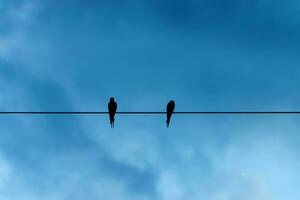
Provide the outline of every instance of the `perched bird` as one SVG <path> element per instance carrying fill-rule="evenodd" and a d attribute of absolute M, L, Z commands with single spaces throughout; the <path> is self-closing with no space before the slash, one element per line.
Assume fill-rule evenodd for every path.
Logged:
<path fill-rule="evenodd" d="M 108 107 L 110 120 L 111 128 L 114 128 L 115 115 L 117 110 L 117 104 L 112 96 L 110 99 L 110 102 L 108 103 Z"/>
<path fill-rule="evenodd" d="M 167 105 L 167 119 L 166 124 L 167 122 L 167 127 L 169 127 L 170 122 L 172 114 L 173 114 L 175 107 L 175 103 L 172 99 Z"/>

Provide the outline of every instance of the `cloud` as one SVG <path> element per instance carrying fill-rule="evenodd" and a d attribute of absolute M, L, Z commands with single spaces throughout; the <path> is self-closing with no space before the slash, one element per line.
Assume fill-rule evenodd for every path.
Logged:
<path fill-rule="evenodd" d="M 130 111 L 148 110 L 159 111 L 164 110 L 166 102 L 171 98 L 176 100 L 179 110 L 285 110 L 298 108 L 298 71 L 297 42 L 293 41 L 298 32 L 280 17 L 289 13 L 275 3 L 258 1 L 254 2 L 177 1 L 119 1 L 113 3 L 109 1 L 38 1 L 6 2 L 0 26 L 5 28 L 0 37 L 0 110 L 105 111 L 109 96 L 116 96 L 121 110 Z M 299 151 L 298 118 L 245 116 L 236 117 L 232 116 L 175 116 L 170 129 L 165 129 L 165 116 L 152 117 L 118 116 L 115 130 L 109 129 L 107 116 L 0 116 L 1 135 L 0 140 L 0 192 L 2 199 L 92 199 L 192 199 L 223 200 L 298 199 L 299 163 L 297 157 Z M 233 23 L 233 19 L 246 23 L 244 27 L 239 23 Z M 258 29 L 260 23 L 268 26 Z M 292 30 L 288 35 L 284 30 Z"/>

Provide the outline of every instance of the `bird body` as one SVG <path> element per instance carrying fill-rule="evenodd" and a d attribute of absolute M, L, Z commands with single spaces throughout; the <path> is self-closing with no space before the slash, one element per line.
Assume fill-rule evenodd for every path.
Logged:
<path fill-rule="evenodd" d="M 117 104 L 112 96 L 110 99 L 110 102 L 108 104 L 109 116 L 110 120 L 111 128 L 114 128 L 115 115 L 117 110 Z"/>
<path fill-rule="evenodd" d="M 170 123 L 171 117 L 175 109 L 175 103 L 172 99 L 167 105 L 167 119 L 166 124 L 167 122 L 167 126 L 168 128 Z"/>

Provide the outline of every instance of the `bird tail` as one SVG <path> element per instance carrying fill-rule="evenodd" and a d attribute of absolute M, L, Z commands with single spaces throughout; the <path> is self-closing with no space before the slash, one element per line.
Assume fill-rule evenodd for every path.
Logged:
<path fill-rule="evenodd" d="M 110 113 L 110 116 L 109 114 L 111 128 L 114 128 L 114 115 Z"/>

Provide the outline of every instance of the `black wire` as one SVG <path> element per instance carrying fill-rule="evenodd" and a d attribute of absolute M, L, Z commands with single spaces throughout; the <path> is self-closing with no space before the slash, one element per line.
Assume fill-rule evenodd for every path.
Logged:
<path fill-rule="evenodd" d="M 187 115 L 299 115 L 300 111 L 249 111 L 234 111 L 214 112 L 203 111 L 201 112 L 175 112 L 172 114 Z M 31 112 L 33 111 L 16 112 L 12 111 L 10 112 L 6 111 L 8 112 L 0 112 L 0 115 L 100 115 L 109 114 L 109 112 L 85 112 L 87 111 L 81 112 Z M 128 115 L 155 115 L 166 114 L 166 112 L 118 112 L 115 114 Z"/>

